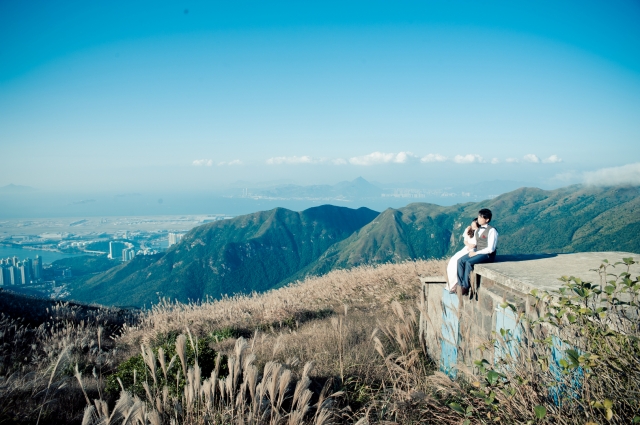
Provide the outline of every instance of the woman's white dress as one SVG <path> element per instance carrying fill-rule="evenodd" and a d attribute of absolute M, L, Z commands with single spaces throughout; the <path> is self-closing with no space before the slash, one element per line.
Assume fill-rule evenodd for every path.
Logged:
<path fill-rule="evenodd" d="M 449 261 L 447 267 L 447 279 L 448 277 L 447 288 L 448 290 L 452 290 L 456 286 L 457 282 L 457 263 L 460 258 L 465 255 L 470 251 L 466 244 L 476 245 L 476 241 L 475 236 L 470 238 L 467 234 L 467 230 L 465 228 L 464 234 L 464 238 L 465 246 L 459 251 L 455 253 L 453 257 Z"/>

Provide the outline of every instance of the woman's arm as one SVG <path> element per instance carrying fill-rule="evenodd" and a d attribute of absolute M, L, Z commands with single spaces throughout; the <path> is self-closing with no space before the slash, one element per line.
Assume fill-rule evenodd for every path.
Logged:
<path fill-rule="evenodd" d="M 470 237 L 468 236 L 468 232 L 471 227 L 469 226 L 468 225 L 464 232 L 464 243 L 467 248 L 467 249 L 471 249 L 475 248 L 475 239 L 474 237 Z"/>

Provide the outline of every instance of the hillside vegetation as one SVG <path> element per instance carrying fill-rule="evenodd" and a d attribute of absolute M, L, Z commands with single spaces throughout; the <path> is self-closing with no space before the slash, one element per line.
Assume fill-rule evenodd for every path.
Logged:
<path fill-rule="evenodd" d="M 242 216 L 229 220 L 218 221 L 195 228 L 184 237 L 182 241 L 160 257 L 137 257 L 131 261 L 76 285 L 72 298 L 87 302 L 109 304 L 147 306 L 158 301 L 158 295 L 184 301 L 203 299 L 207 295 L 218 297 L 222 294 L 245 293 L 270 289 L 315 260 L 331 245 L 349 236 L 355 231 L 375 218 L 379 213 L 365 208 L 353 209 L 326 205 L 299 212 L 295 212 L 280 208 Z"/>
<path fill-rule="evenodd" d="M 35 303 L 34 307 L 48 309 L 49 318 L 39 325 L 26 325 L 21 318 L 0 315 L 0 423 L 23 424 L 205 425 L 210 424 L 293 425 L 350 424 L 354 425 L 481 424 L 493 423 L 532 424 L 638 423 L 640 402 L 636 396 L 640 379 L 640 353 L 638 325 L 640 283 L 625 272 L 625 264 L 600 268 L 609 280 L 604 288 L 574 277 L 565 278 L 565 287 L 556 294 L 532 294 L 542 309 L 551 313 L 535 321 L 520 320 L 526 323 L 518 349 L 495 363 L 482 359 L 483 352 L 510 343 L 508 333 L 497 332 L 478 349 L 478 359 L 471 368 L 461 367 L 455 381 L 438 371 L 437 361 L 426 350 L 425 337 L 430 321 L 417 276 L 441 274 L 444 261 L 416 261 L 340 270 L 277 290 L 197 303 L 161 302 L 152 309 L 123 315 L 124 311 L 59 303 L 48 307 Z M 550 325 L 571 338 L 581 352 L 567 348 L 556 372 L 551 370 L 550 341 L 535 338 L 535 330 Z"/>
<path fill-rule="evenodd" d="M 162 302 L 150 310 L 122 315 L 126 310 L 99 308 L 22 298 L 0 291 L 0 298 L 32 307 L 31 315 L 43 309 L 45 320 L 28 326 L 22 317 L 0 314 L 0 423 L 35 423 L 40 417 L 40 424 L 69 423 L 90 423 L 85 408 L 99 406 L 115 416 L 110 423 L 122 423 L 123 414 L 118 409 L 139 414 L 150 413 L 144 382 L 154 389 L 144 356 L 140 355 L 141 344 L 153 353 L 158 380 L 162 383 L 163 369 L 175 374 L 179 368 L 178 386 L 181 391 L 188 384 L 184 378 L 192 380 L 196 359 L 203 381 L 216 369 L 224 377 L 233 367 L 226 368 L 226 357 L 236 355 L 236 338 L 244 337 L 240 344 L 243 357 L 254 359 L 239 366 L 245 369 L 252 365 L 259 369 L 256 380 L 275 362 L 288 371 L 289 383 L 283 383 L 280 392 L 286 391 L 289 409 L 295 380 L 307 375 L 310 400 L 306 398 L 306 404 L 316 404 L 325 384 L 324 397 L 337 393 L 346 385 L 365 390 L 364 382 L 348 380 L 352 376 L 368 377 L 377 383 L 384 375 L 384 365 L 373 347 L 370 337 L 378 322 L 394 315 L 391 303 L 413 304 L 419 287 L 418 274 L 433 275 L 441 273 L 442 263 L 421 261 L 337 271 L 323 277 L 310 279 L 300 284 L 263 293 L 198 303 Z M 345 407 L 338 395 L 325 405 L 327 418 L 314 423 L 323 424 L 347 421 L 354 414 L 337 408 L 338 401 Z M 177 388 L 170 385 L 166 396 L 159 392 L 160 404 L 168 403 L 161 421 L 152 424 L 169 423 L 177 401 L 186 407 Z M 115 402 L 121 395 L 118 377 L 131 395 L 143 398 L 138 404 L 131 398 Z M 195 424 L 204 422 L 202 416 L 195 420 L 183 411 L 176 423 Z M 369 396 L 363 393 L 353 406 L 360 406 Z M 180 341 L 184 344 L 182 361 L 176 348 Z M 281 422 L 267 420 L 259 423 L 287 423 L 288 416 Z M 160 365 L 160 347 L 167 356 Z M 144 414 L 139 423 L 149 424 Z M 224 356 L 216 361 L 217 353 Z M 291 424 L 303 423 L 292 419 Z"/>
<path fill-rule="evenodd" d="M 218 298 L 225 294 L 245 293 L 262 291 L 312 276 L 365 264 L 377 264 L 419 259 L 440 259 L 452 254 L 462 247 L 462 232 L 480 208 L 490 208 L 494 214 L 493 224 L 500 234 L 498 254 L 623 250 L 630 252 L 640 252 L 640 238 L 635 237 L 640 231 L 640 187 L 604 188 L 572 186 L 552 191 L 530 188 L 522 188 L 487 201 L 445 207 L 417 202 L 400 209 L 389 209 L 379 214 L 364 208 L 356 210 L 330 206 L 313 208 L 297 213 L 280 208 L 201 226 L 188 233 L 181 242 L 159 258 L 140 258 L 96 276 L 78 281 L 72 290 L 71 299 L 113 305 L 149 305 L 162 296 L 183 301 L 204 299 L 208 296 Z"/>

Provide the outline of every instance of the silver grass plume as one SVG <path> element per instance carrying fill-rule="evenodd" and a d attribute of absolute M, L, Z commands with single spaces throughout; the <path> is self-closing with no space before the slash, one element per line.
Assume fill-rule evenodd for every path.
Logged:
<path fill-rule="evenodd" d="M 166 383 L 167 381 L 167 369 L 165 361 L 165 353 L 163 347 L 159 347 L 158 350 L 158 358 L 165 380 Z"/>
<path fill-rule="evenodd" d="M 149 369 L 152 376 L 154 382 L 154 386 L 157 386 L 156 371 L 156 363 L 155 356 L 152 349 L 150 348 L 145 349 L 144 345 L 141 345 L 141 349 L 143 358 Z"/>
<path fill-rule="evenodd" d="M 176 340 L 176 352 L 180 359 L 182 365 L 183 373 L 185 377 L 187 376 L 186 359 L 186 337 L 184 334 L 180 334 Z"/>

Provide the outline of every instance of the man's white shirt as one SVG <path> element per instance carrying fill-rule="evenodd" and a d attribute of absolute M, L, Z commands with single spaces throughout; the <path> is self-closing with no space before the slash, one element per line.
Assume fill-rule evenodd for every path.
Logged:
<path fill-rule="evenodd" d="M 492 227 L 489 231 L 487 237 L 487 243 L 488 241 L 487 247 L 481 250 L 476 251 L 476 255 L 481 254 L 489 254 L 495 251 L 497 243 L 498 237 L 498 233 L 495 228 Z M 476 239 L 477 239 L 488 230 L 483 226 L 478 229 L 476 233 Z"/>

